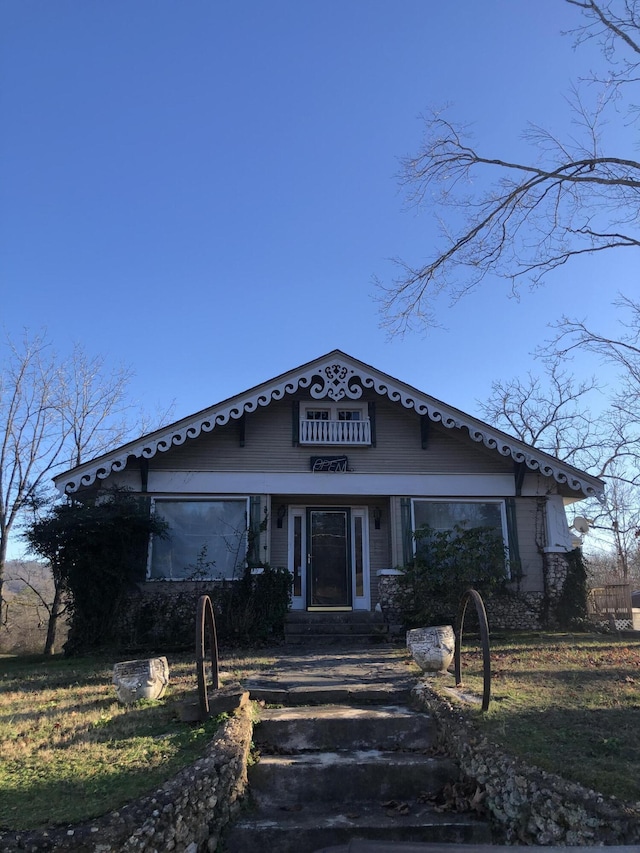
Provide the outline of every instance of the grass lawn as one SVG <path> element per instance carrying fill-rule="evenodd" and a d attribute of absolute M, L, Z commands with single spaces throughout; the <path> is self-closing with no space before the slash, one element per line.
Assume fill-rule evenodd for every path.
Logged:
<path fill-rule="evenodd" d="M 126 708 L 117 701 L 111 681 L 113 662 L 88 659 L 0 657 L 0 829 L 23 829 L 78 822 L 103 814 L 149 791 L 199 756 L 221 721 L 213 719 L 204 724 L 191 725 L 178 721 L 174 705 L 197 687 L 193 656 L 169 656 L 170 684 L 164 698 L 157 701 L 142 701 Z M 232 655 L 225 660 L 225 681 L 242 677 L 247 666 L 253 671 L 268 665 L 263 659 L 247 656 L 237 660 Z"/>
<path fill-rule="evenodd" d="M 48 658 L 0 658 L 0 828 L 19 829 L 78 822 L 103 814 L 152 789 L 201 754 L 219 721 L 193 726 L 178 721 L 173 704 L 196 688 L 193 656 L 169 656 L 170 685 L 165 698 L 156 702 L 142 702 L 127 708 L 117 702 L 111 681 L 113 660 Z M 460 706 L 488 737 L 529 762 L 600 791 L 627 800 L 640 801 L 640 642 L 603 635 L 514 634 L 491 637 L 493 680 L 492 701 L 486 715 L 468 704 Z M 223 683 L 274 666 L 268 653 L 222 652 Z M 482 658 L 476 644 L 470 640 L 464 647 L 462 673 L 465 691 L 482 693 Z M 437 688 L 453 683 L 453 679 L 437 679 Z"/>
<path fill-rule="evenodd" d="M 640 639 L 627 639 L 609 635 L 561 634 L 511 634 L 491 637 L 492 697 L 487 714 L 463 705 L 476 725 L 492 740 L 528 762 L 606 794 L 633 801 L 640 801 Z M 472 642 L 463 644 L 462 679 L 465 689 L 482 695 L 482 653 Z"/>

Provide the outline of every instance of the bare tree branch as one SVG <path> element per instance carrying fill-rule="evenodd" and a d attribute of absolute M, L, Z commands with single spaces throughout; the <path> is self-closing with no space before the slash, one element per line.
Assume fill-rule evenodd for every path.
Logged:
<path fill-rule="evenodd" d="M 448 118 L 441 110 L 424 117 L 425 137 L 418 155 L 403 160 L 401 178 L 412 204 L 434 210 L 441 228 L 442 243 L 425 263 L 398 262 L 399 276 L 389 284 L 377 281 L 383 323 L 393 335 L 436 324 L 435 299 L 446 293 L 453 303 L 481 285 L 489 276 L 507 279 L 516 294 L 524 281 L 536 287 L 546 275 L 578 256 L 614 249 L 640 247 L 640 162 L 632 155 L 606 151 L 604 129 L 611 114 L 621 115 L 621 86 L 638 78 L 640 43 L 640 0 L 615 0 L 601 5 L 590 0 L 566 0 L 580 9 L 587 22 L 573 31 L 579 44 L 590 38 L 598 39 L 612 72 L 602 80 L 592 75 L 588 93 L 578 85 L 571 90 L 568 103 L 578 133 L 563 140 L 538 125 L 530 125 L 524 136 L 534 147 L 535 155 L 529 163 L 483 153 L 473 143 L 468 130 Z M 616 49 L 633 53 L 633 59 L 620 60 L 614 53 Z M 625 112 L 636 120 L 633 104 Z"/>
<path fill-rule="evenodd" d="M 591 469 L 597 464 L 602 446 L 603 436 L 590 411 L 588 400 L 595 393 L 601 393 L 596 378 L 578 381 L 566 372 L 560 359 L 548 360 L 544 375 L 527 374 L 526 379 L 515 378 L 510 380 L 493 382 L 489 399 L 479 402 L 483 417 L 523 441 L 574 465 Z"/>

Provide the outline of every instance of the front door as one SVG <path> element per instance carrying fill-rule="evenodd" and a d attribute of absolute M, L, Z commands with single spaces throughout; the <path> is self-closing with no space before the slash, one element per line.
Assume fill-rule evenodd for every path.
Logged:
<path fill-rule="evenodd" d="M 352 601 L 351 545 L 350 540 L 350 510 L 346 508 L 308 508 L 307 513 L 307 596 L 309 608 L 350 608 Z"/>

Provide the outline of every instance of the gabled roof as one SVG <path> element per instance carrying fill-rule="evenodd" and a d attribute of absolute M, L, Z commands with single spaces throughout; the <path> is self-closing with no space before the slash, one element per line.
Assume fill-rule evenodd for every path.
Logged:
<path fill-rule="evenodd" d="M 601 480 L 528 445 L 487 424 L 412 387 L 338 350 L 329 353 L 257 386 L 119 447 L 110 452 L 61 474 L 54 479 L 57 489 L 69 495 L 125 468 L 130 457 L 148 459 L 197 438 L 203 432 L 207 432 L 302 389 L 308 389 L 312 399 L 358 400 L 365 389 L 373 389 L 376 393 L 430 418 L 448 429 L 466 429 L 471 439 L 503 456 L 510 457 L 530 470 L 552 478 L 585 496 L 601 496 L 605 487 Z"/>

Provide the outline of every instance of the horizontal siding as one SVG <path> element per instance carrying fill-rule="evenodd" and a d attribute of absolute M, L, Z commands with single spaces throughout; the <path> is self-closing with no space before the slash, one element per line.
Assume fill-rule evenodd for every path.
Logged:
<path fill-rule="evenodd" d="M 537 527 L 543 525 L 544 517 L 537 515 L 537 499 L 533 498 L 516 499 L 516 508 L 517 526 L 522 574 L 522 578 L 520 582 L 520 588 L 523 592 L 542 591 L 544 587 L 542 557 L 537 548 L 536 543 Z"/>
<path fill-rule="evenodd" d="M 268 471 L 295 472 L 309 470 L 311 455 L 348 455 L 350 468 L 359 473 L 497 473 L 512 470 L 512 462 L 469 438 L 466 430 L 449 430 L 434 422 L 430 424 L 428 449 L 421 448 L 420 417 L 413 411 L 383 399 L 376 404 L 377 447 L 321 446 L 292 446 L 292 402 L 284 399 L 245 416 L 245 433 L 244 446 L 240 446 L 240 422 L 232 421 L 166 452 L 158 454 L 149 461 L 150 470 L 197 471 Z"/>

